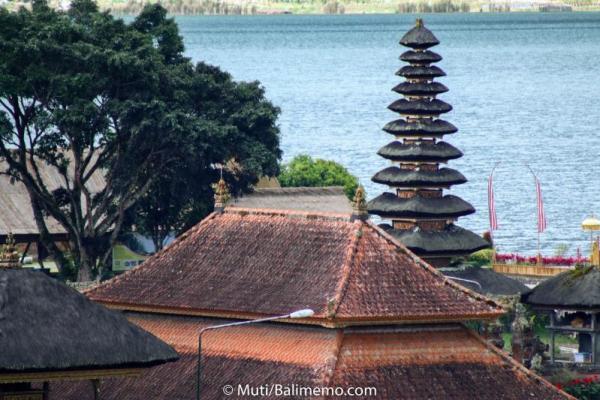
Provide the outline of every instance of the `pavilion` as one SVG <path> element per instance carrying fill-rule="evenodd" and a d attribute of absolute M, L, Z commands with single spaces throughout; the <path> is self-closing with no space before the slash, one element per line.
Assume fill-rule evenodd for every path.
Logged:
<path fill-rule="evenodd" d="M 588 266 L 574 269 L 548 279 L 537 286 L 522 296 L 522 302 L 531 306 L 535 309 L 547 313 L 550 317 L 550 324 L 547 328 L 551 331 L 550 351 L 551 362 L 575 362 L 598 366 L 600 362 L 600 289 L 600 267 Z M 570 334 L 575 333 L 578 339 L 578 352 L 573 360 L 558 360 L 555 356 L 555 338 L 557 334 Z"/>

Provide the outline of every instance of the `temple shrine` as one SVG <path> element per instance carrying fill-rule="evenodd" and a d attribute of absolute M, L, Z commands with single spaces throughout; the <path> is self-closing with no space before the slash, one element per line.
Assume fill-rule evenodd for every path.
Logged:
<path fill-rule="evenodd" d="M 388 123 L 382 130 L 394 136 L 395 140 L 381 148 L 378 153 L 382 157 L 392 161 L 393 165 L 378 172 L 371 178 L 375 182 L 389 186 L 393 192 L 385 192 L 369 202 L 368 207 L 370 213 L 392 221 L 382 226 L 385 230 L 430 264 L 439 267 L 447 266 L 452 257 L 464 256 L 490 246 L 489 242 L 472 232 L 455 225 L 455 221 L 460 217 L 474 213 L 474 209 L 469 203 L 454 195 L 444 194 L 444 190 L 468 181 L 458 170 L 443 166 L 450 161 L 462 157 L 462 152 L 444 140 L 443 136 L 455 133 L 459 129 L 439 116 L 452 110 L 452 106 L 436 97 L 448 91 L 447 87 L 434 79 L 445 76 L 445 72 L 433 64 L 442 60 L 442 56 L 428 49 L 440 43 L 438 39 L 423 24 L 419 18 L 415 27 L 407 32 L 400 41 L 402 45 L 411 48 L 400 56 L 401 60 L 409 63 L 395 74 L 407 79 L 392 89 L 404 97 L 392 103 L 389 109 L 400 114 L 401 118 Z"/>

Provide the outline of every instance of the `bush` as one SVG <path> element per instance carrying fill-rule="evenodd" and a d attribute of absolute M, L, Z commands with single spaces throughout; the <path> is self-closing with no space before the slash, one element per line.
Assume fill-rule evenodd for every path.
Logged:
<path fill-rule="evenodd" d="M 600 399 L 600 384 L 598 375 L 594 375 L 579 379 L 575 379 L 568 382 L 564 384 L 556 384 L 557 388 L 561 389 L 575 397 L 581 400 L 596 400 Z"/>
<path fill-rule="evenodd" d="M 298 155 L 289 163 L 282 166 L 281 172 L 278 178 L 282 187 L 309 187 L 332 186 L 343 186 L 346 196 L 351 200 L 353 200 L 358 184 L 358 179 L 354 176 L 342 165 L 333 161 L 320 159 L 313 159 L 308 155 Z"/>

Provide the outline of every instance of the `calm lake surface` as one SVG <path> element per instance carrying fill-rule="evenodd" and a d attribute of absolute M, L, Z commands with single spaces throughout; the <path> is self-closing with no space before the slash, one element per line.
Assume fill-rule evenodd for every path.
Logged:
<path fill-rule="evenodd" d="M 589 236 L 580 230 L 580 223 L 591 212 L 600 212 L 600 13 L 543 13 L 424 15 L 425 23 L 442 42 L 433 49 L 445 58 L 439 65 L 448 75 L 440 79 L 451 91 L 439 97 L 452 104 L 455 109 L 445 117 L 459 128 L 459 132 L 445 138 L 465 153 L 464 157 L 449 164 L 469 178 L 469 183 L 453 188 L 451 192 L 472 203 L 479 212 L 459 220 L 459 224 L 480 233 L 488 229 L 486 179 L 496 162 L 501 162 L 495 176 L 496 202 L 500 227 L 495 236 L 501 251 L 516 251 L 533 254 L 536 248 L 536 205 L 534 181 L 525 164 L 533 168 L 542 182 L 548 228 L 542 236 L 543 254 L 552 255 L 558 244 L 570 244 L 569 254 L 574 254 L 579 246 L 588 255 Z M 380 129 L 397 116 L 386 107 L 399 96 L 389 90 L 401 80 L 393 74 L 402 64 L 397 58 L 403 50 L 397 41 L 414 23 L 415 15 L 281 16 L 238 16 L 184 17 L 177 18 L 185 40 L 187 54 L 194 60 L 219 65 L 240 80 L 259 80 L 266 88 L 268 97 L 282 109 L 280 123 L 285 161 L 300 153 L 338 161 L 360 178 L 371 198 L 386 189 L 370 182 L 371 175 L 389 164 L 375 152 L 393 138 Z"/>

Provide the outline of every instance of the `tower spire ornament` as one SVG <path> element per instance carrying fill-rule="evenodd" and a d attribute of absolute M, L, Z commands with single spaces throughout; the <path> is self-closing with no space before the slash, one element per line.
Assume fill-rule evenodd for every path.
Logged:
<path fill-rule="evenodd" d="M 13 269 L 21 267 L 20 256 L 16 249 L 16 243 L 13 234 L 9 233 L 7 236 L 6 241 L 0 252 L 0 269 Z"/>
<path fill-rule="evenodd" d="M 368 212 L 366 200 L 366 195 L 363 186 L 358 186 L 356 190 L 355 195 L 353 201 L 353 207 L 352 220 L 360 219 L 358 220 L 367 220 L 369 215 Z"/>
<path fill-rule="evenodd" d="M 392 224 L 382 224 L 383 228 L 432 265 L 440 267 L 448 266 L 451 257 L 467 255 L 482 248 L 489 247 L 489 243 L 479 236 L 454 224 L 458 217 L 475 213 L 474 208 L 467 202 L 456 196 L 444 194 L 444 190 L 468 181 L 459 171 L 444 166 L 448 161 L 462 157 L 462 152 L 450 144 L 442 140 L 444 136 L 459 131 L 454 125 L 439 117 L 453 109 L 451 105 L 436 97 L 448 91 L 448 87 L 434 80 L 447 74 L 434 64 L 442 60 L 442 56 L 428 49 L 440 43 L 433 33 L 425 27 L 421 19 L 416 19 L 416 25 L 401 38 L 400 44 L 411 49 L 401 54 L 400 59 L 408 63 L 395 73 L 406 79 L 391 90 L 403 96 L 387 107 L 402 117 L 389 123 L 382 130 L 394 136 L 395 140 L 380 149 L 377 154 L 391 161 L 393 165 L 376 173 L 371 180 L 387 186 L 392 190 L 379 195 L 368 203 L 368 212 L 390 220 Z"/>
<path fill-rule="evenodd" d="M 230 194 L 227 185 L 225 181 L 222 176 L 215 186 L 215 191 L 214 200 L 215 200 L 214 207 L 215 212 L 222 212 L 224 209 L 227 202 L 230 198 Z"/>

